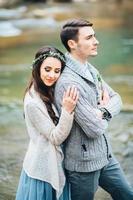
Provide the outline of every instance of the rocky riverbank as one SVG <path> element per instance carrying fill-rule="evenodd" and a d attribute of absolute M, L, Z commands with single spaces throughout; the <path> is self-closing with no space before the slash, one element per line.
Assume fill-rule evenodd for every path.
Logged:
<path fill-rule="evenodd" d="M 23 115 L 22 105 L 19 103 L 15 105 L 13 103 L 9 106 L 0 105 L 1 109 L 0 110 L 0 125 L 1 129 L 0 138 L 0 200 L 12 200 L 15 198 L 15 194 L 17 186 L 22 165 L 23 158 L 28 144 L 29 139 L 27 135 L 24 122 Z M 128 179 L 133 187 L 133 176 L 132 172 L 133 154 L 133 113 L 128 113 L 122 112 L 110 123 L 109 134 L 111 139 L 113 150 L 115 154 L 120 162 Z M 111 200 L 111 198 L 106 192 L 99 188 L 98 192 L 96 194 L 95 200 Z"/>

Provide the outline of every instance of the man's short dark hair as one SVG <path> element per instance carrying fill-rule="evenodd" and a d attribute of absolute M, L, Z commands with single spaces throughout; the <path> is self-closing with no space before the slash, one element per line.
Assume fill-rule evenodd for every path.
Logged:
<path fill-rule="evenodd" d="M 65 23 L 61 31 L 60 36 L 62 42 L 66 49 L 70 52 L 70 49 L 68 45 L 68 40 L 72 40 L 71 39 L 76 41 L 78 40 L 78 36 L 79 28 L 88 26 L 92 26 L 93 24 L 86 20 L 82 19 L 72 19 L 74 20 L 70 20 L 66 22 L 66 25 Z"/>

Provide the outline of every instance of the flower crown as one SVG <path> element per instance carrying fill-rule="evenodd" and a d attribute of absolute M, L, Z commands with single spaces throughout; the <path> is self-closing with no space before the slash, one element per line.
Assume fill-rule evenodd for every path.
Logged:
<path fill-rule="evenodd" d="M 63 57 L 60 53 L 52 52 L 54 51 L 49 51 L 49 52 L 42 54 L 37 58 L 33 60 L 33 64 L 32 62 L 33 65 L 37 62 L 42 59 L 46 59 L 48 57 L 53 57 L 57 58 L 62 61 L 65 62 L 66 61 L 64 55 Z"/>

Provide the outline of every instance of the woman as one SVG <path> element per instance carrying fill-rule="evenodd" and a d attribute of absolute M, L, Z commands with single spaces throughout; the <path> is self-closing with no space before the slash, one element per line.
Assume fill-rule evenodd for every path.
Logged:
<path fill-rule="evenodd" d="M 33 64 L 31 81 L 26 89 L 24 100 L 24 113 L 27 129 L 30 139 L 29 146 L 23 163 L 23 167 L 20 179 L 17 193 L 16 200 L 54 200 L 58 199 L 61 200 L 65 200 L 69 199 L 67 191 L 67 187 L 65 185 L 65 178 L 62 166 L 63 154 L 60 145 L 67 137 L 69 133 L 72 126 L 74 111 L 78 98 L 78 90 L 74 87 L 69 87 L 64 94 L 62 102 L 62 110 L 60 120 L 57 116 L 57 112 L 53 104 L 54 100 L 54 88 L 55 84 L 61 73 L 65 65 L 65 58 L 62 52 L 52 47 L 41 47 L 36 54 Z"/>

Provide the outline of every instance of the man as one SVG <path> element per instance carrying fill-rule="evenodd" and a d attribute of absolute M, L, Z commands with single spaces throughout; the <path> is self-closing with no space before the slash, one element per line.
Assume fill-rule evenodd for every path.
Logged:
<path fill-rule="evenodd" d="M 88 63 L 89 58 L 97 55 L 97 47 L 99 43 L 95 36 L 95 33 L 92 27 L 92 23 L 85 20 L 79 20 L 77 19 L 68 21 L 63 27 L 61 33 L 61 39 L 68 52 L 66 54 L 66 66 L 62 74 L 57 83 L 55 93 L 55 99 L 59 112 L 61 109 L 61 101 L 64 90 L 70 85 L 73 85 L 77 87 L 79 91 L 79 99 L 75 111 L 75 118 L 71 132 L 64 145 L 65 151 L 65 160 L 64 160 L 67 178 L 71 186 L 71 200 L 93 200 L 96 191 L 99 185 L 108 192 L 109 192 L 114 200 L 133 200 L 133 189 L 129 186 L 121 168 L 118 162 L 115 158 L 112 152 L 108 137 L 108 133 L 107 130 L 109 122 L 112 118 L 120 112 L 121 106 L 122 104 L 120 96 L 110 87 L 104 81 L 95 67 Z"/>

